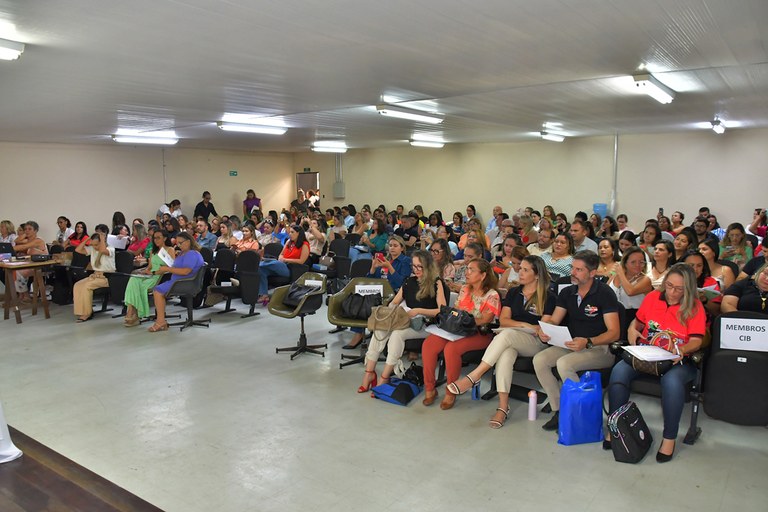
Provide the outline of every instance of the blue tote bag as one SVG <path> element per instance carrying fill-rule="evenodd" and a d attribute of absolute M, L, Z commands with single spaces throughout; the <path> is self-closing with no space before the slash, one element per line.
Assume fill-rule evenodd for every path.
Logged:
<path fill-rule="evenodd" d="M 559 427 L 559 432 L 558 444 L 571 445 L 603 441 L 602 420 L 602 394 L 601 377 L 599 372 L 588 371 L 581 378 L 578 383 L 567 378 L 562 387 L 560 402 Z"/>

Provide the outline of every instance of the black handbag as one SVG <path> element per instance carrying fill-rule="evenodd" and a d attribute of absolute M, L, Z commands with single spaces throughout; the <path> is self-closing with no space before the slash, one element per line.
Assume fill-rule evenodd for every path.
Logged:
<path fill-rule="evenodd" d="M 636 404 L 632 400 L 628 402 L 609 415 L 607 423 L 611 438 L 611 447 L 615 461 L 627 463 L 638 463 L 644 458 L 653 443 L 653 437 Z M 624 385 L 619 382 L 610 385 Z M 609 386 L 604 393 L 608 392 Z"/>
<path fill-rule="evenodd" d="M 307 286 L 295 282 L 290 285 L 289 289 L 283 300 L 283 304 L 290 307 L 297 307 L 301 302 L 305 296 L 318 289 L 317 287 Z"/>
<path fill-rule="evenodd" d="M 622 360 L 637 371 L 659 377 L 663 375 L 673 366 L 674 362 L 670 360 L 658 361 L 647 361 L 639 359 L 626 350 L 622 350 L 621 353 Z"/>
<path fill-rule="evenodd" d="M 412 362 L 411 366 L 404 372 L 403 379 L 412 383 L 422 388 L 424 385 L 423 371 L 423 367 L 418 365 L 414 362 Z"/>
<path fill-rule="evenodd" d="M 468 336 L 477 333 L 477 325 L 474 317 L 469 312 L 446 306 L 442 306 L 440 312 L 437 317 L 439 328 L 451 333 L 459 335 Z"/>
<path fill-rule="evenodd" d="M 343 317 L 351 319 L 366 320 L 370 317 L 373 307 L 382 305 L 383 301 L 381 294 L 372 294 L 364 295 L 357 293 L 352 293 L 345 298 L 342 302 L 341 307 Z"/>

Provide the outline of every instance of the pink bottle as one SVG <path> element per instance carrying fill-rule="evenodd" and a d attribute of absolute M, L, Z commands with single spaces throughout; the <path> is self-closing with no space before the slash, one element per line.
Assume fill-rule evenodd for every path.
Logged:
<path fill-rule="evenodd" d="M 528 406 L 528 421 L 535 421 L 537 418 L 537 393 L 535 390 L 531 390 L 528 394 L 529 399 Z"/>

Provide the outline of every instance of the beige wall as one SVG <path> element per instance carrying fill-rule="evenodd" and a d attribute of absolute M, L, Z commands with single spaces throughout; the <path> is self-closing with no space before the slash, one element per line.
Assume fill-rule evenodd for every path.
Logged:
<path fill-rule="evenodd" d="M 163 200 L 181 199 L 184 212 L 191 214 L 204 188 L 211 192 L 219 213 L 240 213 L 245 190 L 253 187 L 268 209 L 278 209 L 294 198 L 295 174 L 307 166 L 320 174 L 322 207 L 347 203 L 395 206 L 421 204 L 427 212 L 440 208 L 447 217 L 473 203 L 486 221 L 495 203 L 509 211 L 528 205 L 540 209 L 547 203 L 570 216 L 579 209 L 590 212 L 594 202 L 610 203 L 613 171 L 613 137 L 571 139 L 562 144 L 542 142 L 498 144 L 451 144 L 440 150 L 407 147 L 391 149 L 351 150 L 342 157 L 346 197 L 334 200 L 335 155 L 306 152 L 291 154 L 110 146 L 0 143 L 0 172 L 3 178 L 0 216 L 17 222 L 30 219 L 40 222 L 44 238 L 52 240 L 57 215 L 64 214 L 74 221 L 82 219 L 92 228 L 97 222 L 109 222 L 115 208 L 124 212 L 129 220 L 135 217 L 149 218 Z M 617 211 L 629 214 L 631 226 L 639 225 L 662 205 L 668 213 L 679 208 L 691 219 L 702 205 L 709 205 L 723 222 L 748 221 L 755 206 L 768 206 L 764 183 L 768 171 L 768 130 L 730 130 L 720 137 L 706 131 L 676 134 L 626 135 L 619 138 Z M 237 170 L 237 177 L 229 177 L 230 170 Z"/>
<path fill-rule="evenodd" d="M 56 228 L 56 217 L 63 214 L 75 222 L 83 219 L 91 231 L 97 223 L 110 223 L 114 210 L 123 211 L 129 223 L 135 217 L 147 219 L 153 216 L 161 203 L 176 198 L 181 199 L 183 212 L 191 215 L 204 189 L 210 190 L 219 214 L 242 213 L 242 201 L 248 188 L 253 188 L 268 208 L 277 208 L 288 203 L 293 195 L 292 155 L 281 153 L 268 154 L 258 153 L 114 146 L 0 143 L 0 172 L 2 176 L 2 198 L 0 202 L 0 217 L 11 219 L 15 223 L 35 219 L 41 226 L 41 237 L 52 241 Z M 229 170 L 237 170 L 237 177 L 229 177 Z"/>

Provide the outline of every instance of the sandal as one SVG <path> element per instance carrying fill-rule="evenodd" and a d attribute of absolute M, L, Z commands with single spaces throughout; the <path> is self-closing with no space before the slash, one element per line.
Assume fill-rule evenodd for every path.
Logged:
<path fill-rule="evenodd" d="M 148 331 L 151 332 L 165 331 L 169 329 L 169 324 L 167 323 L 161 324 L 155 323 L 150 327 L 149 326 Z"/>
<path fill-rule="evenodd" d="M 140 319 L 137 317 L 126 317 L 124 321 L 124 326 L 127 327 L 131 327 L 136 326 L 140 324 Z"/>
<path fill-rule="evenodd" d="M 366 377 L 372 373 L 373 376 L 366 386 L 360 385 L 357 391 L 359 393 L 364 393 L 371 390 L 372 388 L 377 386 L 377 376 L 375 370 L 371 371 L 365 370 Z"/>
<path fill-rule="evenodd" d="M 489 422 L 489 427 L 495 429 L 499 429 L 503 426 L 506 421 L 508 417 L 509 411 L 509 407 L 505 410 L 501 408 L 496 408 L 496 412 L 501 412 L 504 416 L 501 421 L 492 418 Z"/>
<path fill-rule="evenodd" d="M 448 391 L 455 395 L 460 395 L 465 393 L 474 387 L 478 385 L 478 382 L 476 382 L 471 378 L 469 374 L 464 377 L 469 380 L 471 384 L 471 386 L 463 390 L 459 387 L 457 383 L 461 381 L 461 380 L 449 383 L 447 386 Z"/>

